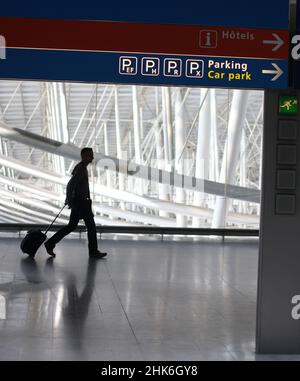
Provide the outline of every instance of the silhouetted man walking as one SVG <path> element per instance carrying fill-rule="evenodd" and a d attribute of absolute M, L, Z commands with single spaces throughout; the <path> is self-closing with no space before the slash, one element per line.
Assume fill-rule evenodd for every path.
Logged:
<path fill-rule="evenodd" d="M 53 250 L 58 242 L 67 235 L 76 229 L 80 219 L 83 219 L 88 231 L 88 240 L 89 256 L 98 259 L 105 257 L 108 253 L 101 253 L 97 247 L 97 239 L 96 228 L 94 220 L 94 216 L 92 212 L 88 178 L 87 166 L 94 160 L 93 150 L 90 148 L 83 148 L 81 151 L 81 155 L 82 161 L 76 165 L 72 173 L 72 177 L 67 185 L 66 199 L 65 204 L 71 208 L 71 213 L 68 225 L 57 232 L 45 243 L 45 247 L 49 255 L 55 257 Z"/>

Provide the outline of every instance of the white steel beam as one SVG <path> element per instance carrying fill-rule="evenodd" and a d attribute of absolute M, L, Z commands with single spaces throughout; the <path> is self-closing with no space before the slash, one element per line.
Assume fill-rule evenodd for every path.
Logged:
<path fill-rule="evenodd" d="M 211 150 L 211 155 L 212 157 L 210 161 L 210 180 L 215 181 L 219 181 L 219 141 L 218 137 L 217 114 L 217 105 L 216 92 L 215 88 L 210 90 L 211 98 L 211 145 L 210 143 Z M 209 195 L 209 208 L 214 209 L 215 199 L 214 195 Z"/>
<path fill-rule="evenodd" d="M 184 175 L 184 161 L 182 157 L 180 157 L 184 144 L 184 120 L 183 109 L 181 106 L 182 100 L 182 96 L 181 89 L 178 89 L 177 92 L 175 104 L 175 168 L 178 174 Z M 184 188 L 176 188 L 176 202 L 181 204 L 185 204 L 186 200 L 186 196 Z M 183 214 L 176 214 L 177 227 L 187 227 L 187 217 Z"/>
<path fill-rule="evenodd" d="M 163 170 L 165 169 L 165 161 L 163 147 L 163 140 L 162 131 L 159 125 L 160 124 L 156 124 L 155 134 L 156 150 L 157 168 Z M 167 201 L 169 197 L 169 188 L 167 185 L 163 184 L 158 184 L 158 189 L 159 199 Z M 169 214 L 164 211 L 159 210 L 160 217 L 164 217 L 168 218 Z"/>
<path fill-rule="evenodd" d="M 18 222 L 25 223 L 41 223 L 41 224 L 45 223 L 45 219 L 44 219 L 34 216 L 30 213 L 30 209 L 29 208 L 27 212 L 20 212 L 15 208 L 9 207 L 3 203 L 3 205 L 0 201 L 0 204 L 1 216 L 8 217 L 17 218 Z"/>
<path fill-rule="evenodd" d="M 195 177 L 199 178 L 208 179 L 209 175 L 209 168 L 211 159 L 210 156 L 211 125 L 211 106 L 210 89 L 201 89 L 200 94 L 200 108 L 198 130 L 197 145 L 196 156 L 195 173 Z M 204 193 L 200 192 L 194 192 L 194 206 L 199 206 L 203 207 L 206 201 L 204 197 L 208 197 Z M 197 218 L 193 218 L 193 227 L 201 227 L 203 224 L 203 220 Z"/>
<path fill-rule="evenodd" d="M 163 134 L 164 140 L 165 156 L 166 168 L 170 170 L 170 166 L 173 161 L 173 153 L 172 149 L 173 145 L 173 140 L 172 117 L 172 111 L 171 94 L 171 90 L 167 87 L 162 87 L 162 106 L 163 128 Z"/>
<path fill-rule="evenodd" d="M 246 187 L 246 173 L 247 169 L 246 156 L 246 140 L 245 131 L 243 128 L 242 132 L 240 148 L 240 186 L 242 187 Z M 246 213 L 246 207 L 244 202 L 239 202 L 239 213 Z"/>
<path fill-rule="evenodd" d="M 70 137 L 70 142 L 74 143 L 78 133 L 84 121 L 87 117 L 87 114 L 90 107 L 92 101 L 95 95 L 96 89 L 97 89 L 97 85 L 96 84 L 89 99 L 83 112 L 81 116 L 78 124 L 71 138 Z"/>
<path fill-rule="evenodd" d="M 141 141 L 141 133 L 139 105 L 138 92 L 137 86 L 132 86 L 132 93 L 133 115 L 133 128 L 134 136 L 135 158 L 135 162 L 138 166 L 142 164 Z M 140 196 L 142 193 L 142 184 L 141 179 L 136 179 L 135 182 L 136 191 Z"/>
<path fill-rule="evenodd" d="M 114 208 L 101 203 L 96 200 L 93 205 L 93 209 L 98 213 L 106 214 L 113 217 L 121 218 L 134 223 L 140 223 L 158 226 L 166 226 L 175 227 L 176 225 L 174 219 L 161 218 L 154 215 L 149 215 L 127 211 L 123 211 L 118 208 Z M 54 202 L 59 202 L 61 205 L 66 197 L 62 194 L 47 191 L 32 185 L 25 184 L 18 180 L 10 179 L 0 175 L 0 183 L 15 187 L 17 189 L 24 191 L 24 193 L 18 193 L 18 195 L 26 197 L 26 200 L 32 197 L 45 203 L 49 201 Z M 12 196 L 15 194 L 11 192 Z"/>
<path fill-rule="evenodd" d="M 155 210 L 163 210 L 170 213 L 175 213 L 184 214 L 188 216 L 192 216 L 201 217 L 205 216 L 209 217 L 210 213 L 207 209 L 203 209 L 188 205 L 182 205 L 170 202 L 155 199 L 150 197 L 142 196 L 127 192 L 121 192 L 116 189 L 110 188 L 97 184 L 96 183 L 95 188 L 96 195 L 102 196 L 120 201 L 124 201 L 130 203 L 134 203 Z M 70 177 L 68 176 L 63 177 L 47 170 L 37 168 L 32 165 L 25 164 L 15 159 L 4 157 L 0 155 L 0 165 L 3 165 L 29 175 L 51 182 L 59 184 L 66 185 Z M 249 220 L 251 220 L 252 216 L 248 216 Z"/>
<path fill-rule="evenodd" d="M 33 214 L 38 215 L 44 219 L 51 222 L 54 218 L 56 214 L 58 214 L 60 207 L 55 206 L 51 204 L 44 202 L 28 197 L 23 196 L 18 193 L 9 192 L 9 191 L 0 190 L 0 195 L 7 197 L 9 199 L 13 199 L 26 205 L 30 208 L 29 214 Z M 94 216 L 96 224 L 118 225 L 127 226 L 131 226 L 132 224 L 127 223 L 123 221 L 112 221 L 107 218 L 103 218 L 98 216 Z M 70 213 L 66 208 L 61 212 L 61 216 L 56 219 L 58 223 L 66 224 L 67 222 L 64 217 L 68 218 Z M 14 202 L 13 204 L 17 206 L 21 211 L 22 206 Z M 5 204 L 9 204 L 9 200 L 5 200 Z M 33 210 L 32 207 L 38 208 L 37 210 Z M 48 214 L 51 212 L 52 216 Z M 45 211 L 41 212 L 40 210 Z"/>
<path fill-rule="evenodd" d="M 236 168 L 237 167 L 240 151 L 239 149 L 241 141 L 241 135 L 245 120 L 249 92 L 244 90 L 234 90 L 228 125 L 228 135 L 224 151 L 222 166 L 219 181 L 225 184 L 230 184 L 234 181 Z M 224 192 L 224 195 L 217 197 L 216 202 L 214 215 L 212 223 L 212 228 L 226 227 L 226 218 L 228 210 L 228 193 Z"/>
<path fill-rule="evenodd" d="M 104 145 L 105 155 L 109 155 L 110 154 L 109 149 L 108 134 L 107 127 L 107 123 L 104 123 Z M 106 173 L 106 183 L 108 187 L 113 187 L 113 182 L 112 175 L 111 171 L 107 170 Z M 110 198 L 109 203 L 109 205 L 112 206 L 112 201 Z"/>
<path fill-rule="evenodd" d="M 114 87 L 115 103 L 115 120 L 116 136 L 117 154 L 117 158 L 122 160 L 123 158 L 122 146 L 121 139 L 121 126 L 120 117 L 119 102 L 119 98 L 118 87 L 116 86 Z M 124 191 L 125 187 L 125 178 L 124 174 L 120 173 L 118 173 L 118 186 L 120 191 Z M 120 206 L 122 210 L 125 210 L 125 204 L 122 202 Z M 106 145 L 108 148 L 108 143 L 107 132 L 106 135 Z M 112 171 L 107 171 L 108 172 L 112 173 L 110 172 Z"/>

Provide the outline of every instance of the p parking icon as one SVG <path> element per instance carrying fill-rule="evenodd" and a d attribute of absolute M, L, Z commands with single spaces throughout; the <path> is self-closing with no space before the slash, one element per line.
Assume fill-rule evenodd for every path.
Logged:
<path fill-rule="evenodd" d="M 159 58 L 145 57 L 142 60 L 142 75 L 147 76 L 159 76 L 160 70 L 160 60 Z"/>
<path fill-rule="evenodd" d="M 0 60 L 2 60 L 6 59 L 6 40 L 4 36 L 0 35 Z"/>
<path fill-rule="evenodd" d="M 199 79 L 203 78 L 204 74 L 204 61 L 202 60 L 187 60 L 186 63 L 186 77 L 193 78 L 199 78 Z"/>
<path fill-rule="evenodd" d="M 123 75 L 136 75 L 137 73 L 137 71 L 138 61 L 136 57 L 126 56 L 121 56 L 119 60 L 119 73 Z"/>
<path fill-rule="evenodd" d="M 164 60 L 164 76 L 173 77 L 180 77 L 182 74 L 182 60 L 180 59 L 174 59 L 168 58 Z"/>

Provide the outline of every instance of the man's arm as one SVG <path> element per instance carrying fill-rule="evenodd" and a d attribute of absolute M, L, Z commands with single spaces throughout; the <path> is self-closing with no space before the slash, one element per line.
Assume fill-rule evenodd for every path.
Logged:
<path fill-rule="evenodd" d="M 83 179 L 84 173 L 84 166 L 82 165 L 78 165 L 72 177 L 69 181 L 67 185 L 66 192 L 66 199 L 65 204 L 69 204 L 70 207 L 72 202 L 73 196 L 73 194 L 78 183 Z"/>

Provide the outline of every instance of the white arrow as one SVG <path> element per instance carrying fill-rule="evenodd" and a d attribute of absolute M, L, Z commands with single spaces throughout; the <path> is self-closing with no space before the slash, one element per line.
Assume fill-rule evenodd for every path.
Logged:
<path fill-rule="evenodd" d="M 265 40 L 264 39 L 263 44 L 274 45 L 275 45 L 272 50 L 274 52 L 281 48 L 284 44 L 284 42 L 278 34 L 274 33 L 271 34 L 274 36 L 275 40 Z"/>
<path fill-rule="evenodd" d="M 272 67 L 273 66 L 275 70 L 263 70 L 262 73 L 265 74 L 272 74 L 276 75 L 271 79 L 271 81 L 275 81 L 280 78 L 283 73 L 282 69 L 276 64 L 274 63 L 272 63 Z"/>

